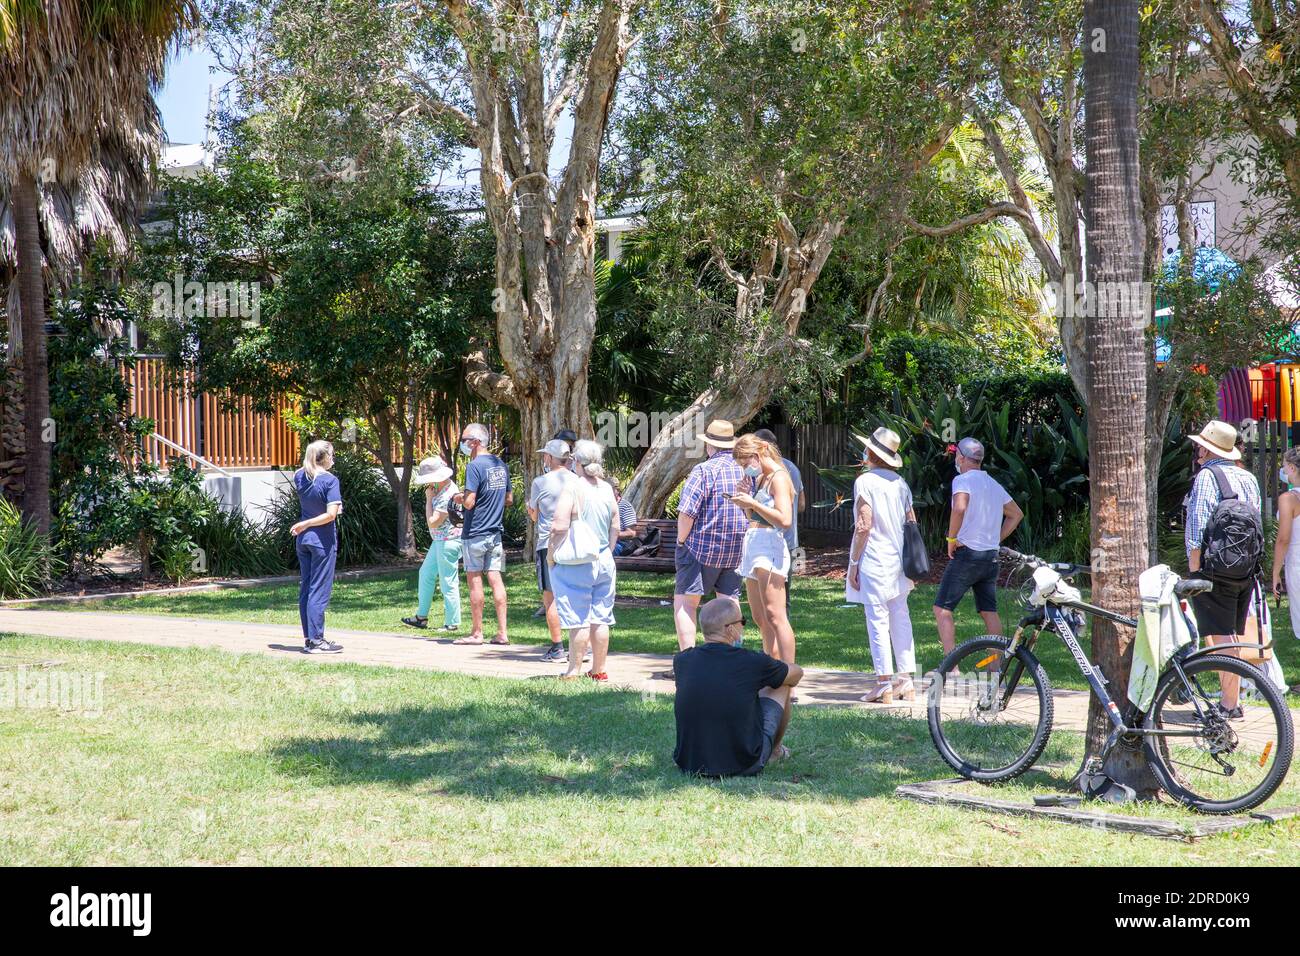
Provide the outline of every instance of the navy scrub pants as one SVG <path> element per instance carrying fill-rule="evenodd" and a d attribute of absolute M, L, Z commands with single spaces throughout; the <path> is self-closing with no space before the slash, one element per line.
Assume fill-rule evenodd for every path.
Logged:
<path fill-rule="evenodd" d="M 304 641 L 315 641 L 323 638 L 325 613 L 331 597 L 334 572 L 337 552 L 335 548 L 325 549 L 320 546 L 299 541 L 296 550 L 300 565 L 301 575 L 299 605 Z"/>

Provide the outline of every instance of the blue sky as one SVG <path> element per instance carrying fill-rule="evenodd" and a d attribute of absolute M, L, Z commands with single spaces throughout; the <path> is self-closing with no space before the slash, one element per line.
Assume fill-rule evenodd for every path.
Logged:
<path fill-rule="evenodd" d="M 211 72 L 215 67 L 215 61 L 205 44 L 180 51 L 169 60 L 163 87 L 157 98 L 168 140 L 174 143 L 195 143 L 203 141 L 205 134 L 209 85 L 219 86 L 229 79 L 229 74 Z"/>

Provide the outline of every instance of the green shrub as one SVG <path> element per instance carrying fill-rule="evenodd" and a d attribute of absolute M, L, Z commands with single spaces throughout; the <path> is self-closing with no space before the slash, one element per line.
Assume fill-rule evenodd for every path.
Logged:
<path fill-rule="evenodd" d="M 280 550 L 275 531 L 268 523 L 252 521 L 242 509 L 226 510 L 217 506 L 212 516 L 196 536 L 196 543 L 206 559 L 206 572 L 213 577 L 258 577 L 286 573 L 289 569 Z"/>
<path fill-rule="evenodd" d="M 18 508 L 6 499 L 0 498 L 0 599 L 31 597 L 49 589 L 52 580 L 63 571 L 63 563 L 54 553 L 46 538 L 39 534 L 33 526 L 24 522 Z"/>

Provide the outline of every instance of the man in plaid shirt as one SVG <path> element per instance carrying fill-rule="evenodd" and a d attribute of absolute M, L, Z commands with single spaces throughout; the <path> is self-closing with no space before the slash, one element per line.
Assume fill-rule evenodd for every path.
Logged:
<path fill-rule="evenodd" d="M 744 479 L 744 473 L 730 452 L 735 444 L 734 429 L 730 421 L 714 420 L 702 438 L 710 453 L 707 459 L 693 468 L 683 487 L 678 508 L 678 542 L 675 555 L 676 575 L 674 602 L 674 618 L 680 651 L 696 645 L 696 614 L 701 597 L 709 591 L 739 600 L 741 580 L 736 570 L 741 561 L 745 534 L 748 524 L 744 512 L 729 500 Z"/>

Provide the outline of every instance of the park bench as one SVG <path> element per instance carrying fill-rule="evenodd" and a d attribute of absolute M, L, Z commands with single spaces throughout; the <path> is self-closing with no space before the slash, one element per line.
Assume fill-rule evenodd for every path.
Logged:
<path fill-rule="evenodd" d="M 635 556 L 629 555 L 617 556 L 614 561 L 618 570 L 638 571 L 675 572 L 675 550 L 677 542 L 677 523 L 675 519 L 644 519 L 637 522 L 637 537 L 644 539 L 651 527 L 659 529 L 660 541 L 658 551 L 652 555 Z"/>

